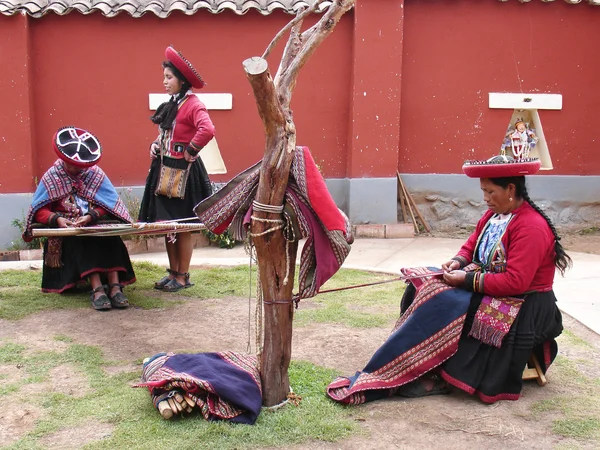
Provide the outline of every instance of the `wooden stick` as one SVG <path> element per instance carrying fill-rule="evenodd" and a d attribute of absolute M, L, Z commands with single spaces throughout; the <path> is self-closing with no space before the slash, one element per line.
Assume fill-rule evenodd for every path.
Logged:
<path fill-rule="evenodd" d="M 399 182 L 406 199 L 407 199 L 407 204 L 413 224 L 415 229 L 415 233 L 419 235 L 420 231 L 418 225 L 412 210 L 411 203 L 408 196 L 406 189 L 398 172 L 397 171 L 398 180 Z"/>
<path fill-rule="evenodd" d="M 407 215 L 404 196 L 403 191 L 401 187 L 400 180 L 400 176 L 398 172 L 397 171 L 398 182 L 399 180 L 398 187 L 398 193 L 400 201 L 402 214 L 403 219 L 404 223 L 407 223 Z"/>
<path fill-rule="evenodd" d="M 417 214 L 425 229 L 428 233 L 432 231 L 431 230 L 428 224 L 420 212 L 411 194 L 406 188 L 403 183 L 400 177 L 400 176 L 398 172 L 398 177 L 402 185 L 404 190 L 407 193 L 408 197 L 410 203 L 411 201 Z"/>
<path fill-rule="evenodd" d="M 166 399 L 161 401 L 157 404 L 159 412 L 164 419 L 169 419 L 173 416 L 173 412 L 169 405 L 168 401 Z"/>
<path fill-rule="evenodd" d="M 187 395 L 185 395 L 184 398 L 188 405 L 193 408 L 196 404 L 194 400 L 192 399 Z"/>
<path fill-rule="evenodd" d="M 167 400 L 169 404 L 169 406 L 175 415 L 181 411 L 180 406 L 178 409 L 178 405 L 176 401 L 172 398 L 168 398 Z"/>
<path fill-rule="evenodd" d="M 182 395 L 178 392 L 177 391 L 174 395 L 175 400 L 180 404 L 184 402 L 184 399 Z"/>
<path fill-rule="evenodd" d="M 537 381 L 538 385 L 543 386 L 547 383 L 547 380 L 542 370 L 537 358 L 534 354 L 533 355 L 532 353 L 531 358 L 533 361 L 535 369 L 537 373 Z"/>

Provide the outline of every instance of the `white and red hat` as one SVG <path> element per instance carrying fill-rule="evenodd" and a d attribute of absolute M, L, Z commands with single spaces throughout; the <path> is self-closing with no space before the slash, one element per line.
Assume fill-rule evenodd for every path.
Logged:
<path fill-rule="evenodd" d="M 179 72 L 183 75 L 193 88 L 201 89 L 205 84 L 200 75 L 188 60 L 179 52 L 171 46 L 168 46 L 165 52 L 165 56 L 167 60 L 176 67 Z"/>
<path fill-rule="evenodd" d="M 53 138 L 53 147 L 59 158 L 68 163 L 78 167 L 85 168 L 93 166 L 97 164 L 101 158 L 102 154 L 101 144 L 93 134 L 80 128 L 70 126 L 59 129 L 55 134 Z"/>
<path fill-rule="evenodd" d="M 462 167 L 463 172 L 468 176 L 472 178 L 499 178 L 532 175 L 538 172 L 541 167 L 541 162 L 539 158 L 528 158 L 516 159 L 510 156 L 501 154 L 484 161 L 480 160 L 467 160 Z"/>

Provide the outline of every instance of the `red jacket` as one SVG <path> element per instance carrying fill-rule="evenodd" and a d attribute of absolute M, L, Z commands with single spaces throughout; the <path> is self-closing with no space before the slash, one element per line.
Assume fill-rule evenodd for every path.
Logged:
<path fill-rule="evenodd" d="M 34 222 L 46 225 L 52 227 L 56 227 L 56 220 L 62 216 L 71 216 L 75 219 L 83 215 L 81 211 L 72 202 L 70 196 L 46 205 L 38 209 L 34 216 Z M 100 206 L 89 204 L 88 207 L 88 212 L 92 217 L 92 223 L 95 223 L 99 218 L 108 214 L 106 210 Z"/>
<path fill-rule="evenodd" d="M 537 291 L 544 292 L 552 289 L 555 271 L 555 237 L 546 220 L 526 201 L 521 206 L 513 211 L 514 217 L 509 223 L 501 241 L 504 246 L 506 254 L 506 271 L 502 273 L 494 273 L 488 272 L 484 273 L 483 289 L 486 294 L 497 297 L 523 294 L 529 291 Z M 488 221 L 494 213 L 488 210 L 479 221 L 475 231 L 461 248 L 457 255 L 465 259 L 468 263 L 472 262 L 476 244 L 479 237 Z"/>
<path fill-rule="evenodd" d="M 193 93 L 189 93 L 180 104 L 172 129 L 167 132 L 166 139 L 166 147 L 165 156 L 178 159 L 183 158 L 185 149 L 189 145 L 197 150 L 202 149 L 215 136 L 215 129 L 204 104 Z M 155 142 L 160 144 L 160 136 Z"/>

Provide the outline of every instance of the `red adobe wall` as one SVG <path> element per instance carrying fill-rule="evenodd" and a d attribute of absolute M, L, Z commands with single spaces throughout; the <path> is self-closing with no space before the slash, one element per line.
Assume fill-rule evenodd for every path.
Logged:
<path fill-rule="evenodd" d="M 546 173 L 550 175 L 600 175 L 600 159 L 598 155 L 598 117 L 600 113 L 600 90 L 597 85 L 600 63 L 598 44 L 600 40 L 600 8 L 584 4 L 570 5 L 562 1 L 546 3 L 537 0 L 530 3 L 462 0 L 443 2 L 433 2 L 426 0 L 406 0 L 399 169 L 403 173 L 460 173 L 463 160 L 470 157 L 487 158 L 497 153 L 512 110 L 489 110 L 488 105 L 488 92 L 538 92 L 559 93 L 563 95 L 563 109 L 559 111 L 539 111 L 555 169 Z"/>
<path fill-rule="evenodd" d="M 0 193 L 13 192 L 27 192 L 31 189 L 33 177 L 32 167 L 35 160 L 32 144 L 32 129 L 29 74 L 31 63 L 29 57 L 28 22 L 26 17 L 20 15 L 13 17 L 0 17 L 0 60 L 2 71 L 0 78 L 0 90 L 1 94 L 0 109 L 0 151 L 2 155 L 0 162 Z"/>
<path fill-rule="evenodd" d="M 0 143 L 3 152 L 26 149 L 19 157 L 20 164 L 0 167 L 1 193 L 26 192 L 33 190 L 33 177 L 41 175 L 55 159 L 51 144 L 52 135 L 61 126 L 72 124 L 90 129 L 98 136 L 105 149 L 101 166 L 109 175 L 116 186 L 143 184 L 149 165 L 148 147 L 158 131 L 149 120 L 148 93 L 163 92 L 161 64 L 166 46 L 173 45 L 193 62 L 208 84 L 204 92 L 228 92 L 233 94 L 233 109 L 229 111 L 212 111 L 211 116 L 216 126 L 219 145 L 228 169 L 228 174 L 212 177 L 216 181 L 225 181 L 261 158 L 264 150 L 264 134 L 250 87 L 242 67 L 243 59 L 261 54 L 274 36 L 290 19 L 289 15 L 277 11 L 266 17 L 252 11 L 242 17 L 229 12 L 217 15 L 201 10 L 191 17 L 176 12 L 164 21 L 148 14 L 137 20 L 123 14 L 109 19 L 97 13 L 86 16 L 74 12 L 62 17 L 52 14 L 36 19 L 20 16 L 0 16 L 0 43 L 12 38 L 16 43 L 15 48 L 1 44 L 2 56 L 17 61 L 14 74 L 0 76 L 0 89 L 11 96 L 0 104 L 0 114 L 9 144 Z M 309 146 L 328 177 L 345 177 L 349 113 L 351 50 L 353 21 L 351 12 L 340 23 L 333 34 L 322 44 L 302 71 L 292 100 L 299 144 Z M 32 109 L 35 127 L 29 132 L 29 123 L 20 121 L 27 115 L 27 72 L 22 68 L 29 36 L 30 41 Z M 284 43 L 283 39 L 269 59 L 274 76 Z M 23 113 L 18 116 L 12 113 L 16 105 Z M 38 156 L 32 165 L 32 146 Z M 306 28 L 314 23 L 313 19 L 305 21 Z M 9 89 L 13 79 L 17 89 Z"/>
<path fill-rule="evenodd" d="M 392 177 L 397 168 L 401 173 L 459 173 L 464 158 L 487 157 L 497 150 L 511 111 L 488 109 L 488 92 L 550 92 L 563 94 L 563 111 L 540 111 L 555 168 L 548 174 L 600 175 L 600 161 L 595 152 L 595 123 L 600 107 L 600 92 L 594 84 L 600 65 L 593 43 L 600 41 L 600 9 L 583 4 L 459 0 L 450 2 L 372 0 L 357 2 L 302 70 L 292 103 L 300 145 L 308 145 L 328 178 Z M 157 130 L 149 120 L 148 93 L 162 91 L 160 66 L 166 45 L 173 45 L 191 59 L 208 83 L 205 92 L 232 92 L 233 110 L 211 112 L 218 139 L 229 173 L 212 179 L 224 182 L 262 157 L 264 137 L 255 102 L 241 65 L 245 58 L 261 54 L 277 31 L 291 19 L 279 10 L 266 17 L 253 10 L 241 17 L 229 12 L 214 15 L 202 10 L 192 16 L 175 13 L 163 20 L 149 14 L 137 20 L 125 14 L 109 19 L 97 13 L 85 16 L 75 12 L 62 17 L 51 13 L 38 20 L 22 15 L 0 17 L 0 57 L 5 69 L 0 76 L 0 118 L 2 124 L 0 135 L 0 193 L 30 192 L 35 178 L 40 176 L 55 159 L 49 140 L 59 126 L 73 124 L 88 128 L 98 135 L 106 150 L 101 165 L 117 186 L 143 184 L 148 168 L 148 147 Z M 269 59 L 274 74 L 283 46 L 283 40 Z"/>

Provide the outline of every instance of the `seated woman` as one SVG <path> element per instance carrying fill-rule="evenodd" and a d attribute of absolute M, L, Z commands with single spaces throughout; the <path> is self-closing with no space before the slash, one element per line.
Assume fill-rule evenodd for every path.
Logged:
<path fill-rule="evenodd" d="M 530 198 L 526 188 L 524 174 L 534 174 L 540 167 L 539 160 L 516 160 L 496 157 L 485 162 L 473 161 L 465 163 L 463 169 L 469 177 L 479 178 L 484 200 L 489 208 L 478 223 L 476 229 L 454 258 L 442 265 L 442 271 L 424 268 L 402 270 L 411 282 L 402 299 L 401 316 L 392 334 L 363 370 L 350 377 L 340 377 L 328 386 L 328 396 L 341 403 L 361 403 L 392 395 L 411 397 L 448 392 L 448 384 L 477 396 L 488 404 L 502 399 L 517 400 L 521 394 L 523 370 L 533 352 L 545 372 L 557 354 L 556 338 L 562 331 L 562 318 L 552 291 L 555 267 L 562 273 L 572 264 L 560 243 L 560 238 L 550 220 Z"/>
<path fill-rule="evenodd" d="M 30 241 L 33 237 L 30 231 L 34 222 L 54 228 L 82 227 L 95 224 L 100 219 L 117 220 L 121 222 L 131 222 L 131 217 L 111 182 L 101 169 L 96 166 L 102 155 L 101 145 L 95 136 L 84 130 L 72 127 L 58 129 L 53 139 L 53 147 L 59 158 L 42 177 L 37 187 L 28 215 L 23 240 Z M 91 294 L 92 306 L 97 310 L 129 307 L 128 300 L 122 291 L 123 286 L 135 282 L 135 276 L 127 250 L 120 237 L 88 237 L 67 236 L 48 238 L 44 246 L 44 260 L 42 282 L 42 291 L 61 293 L 88 279 L 93 290 Z"/>

